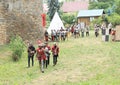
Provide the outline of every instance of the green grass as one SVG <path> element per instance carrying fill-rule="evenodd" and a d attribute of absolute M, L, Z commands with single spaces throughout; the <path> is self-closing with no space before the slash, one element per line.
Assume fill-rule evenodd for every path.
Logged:
<path fill-rule="evenodd" d="M 37 60 L 35 60 L 35 64 L 34 67 L 29 68 L 25 68 L 27 67 L 27 54 L 25 51 L 24 53 L 21 60 L 19 62 L 15 62 L 11 61 L 10 56 L 11 51 L 10 50 L 8 47 L 9 46 L 0 46 L 0 85 L 119 85 L 120 83 L 120 43 L 118 42 L 104 42 L 101 40 L 101 36 L 100 36 L 97 38 L 95 38 L 93 33 L 93 31 L 89 37 L 75 39 L 73 38 L 69 38 L 69 40 L 64 42 L 60 42 L 59 45 L 60 49 L 60 53 L 57 66 L 53 67 L 52 64 L 52 55 L 51 58 L 51 62 L 49 67 L 47 68 L 49 69 L 45 69 L 45 73 L 43 75 L 40 71 Z"/>

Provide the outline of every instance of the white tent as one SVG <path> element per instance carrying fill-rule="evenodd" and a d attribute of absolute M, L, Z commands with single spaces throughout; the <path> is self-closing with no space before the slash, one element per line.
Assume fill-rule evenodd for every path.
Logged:
<path fill-rule="evenodd" d="M 48 29 L 47 30 L 49 34 L 51 34 L 51 30 L 60 30 L 62 26 L 63 30 L 65 28 L 62 21 L 59 16 L 57 12 L 56 11 L 51 22 L 50 21 L 50 25 Z"/>

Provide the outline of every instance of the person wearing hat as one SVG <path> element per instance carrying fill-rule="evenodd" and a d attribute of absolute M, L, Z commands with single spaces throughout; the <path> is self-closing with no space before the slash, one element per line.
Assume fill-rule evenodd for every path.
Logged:
<path fill-rule="evenodd" d="M 59 54 L 59 48 L 55 42 L 52 47 L 53 60 L 53 65 L 54 67 L 57 63 L 57 58 Z"/>
<path fill-rule="evenodd" d="M 32 66 L 34 66 L 34 55 L 36 52 L 35 48 L 32 43 L 28 42 L 28 50 L 27 48 L 28 56 L 28 67 L 30 67 L 30 58 L 32 61 Z"/>
<path fill-rule="evenodd" d="M 42 73 L 44 73 L 44 62 L 46 59 L 45 51 L 44 48 L 44 44 L 42 43 L 38 45 L 37 53 L 36 57 L 37 56 L 39 62 L 40 68 Z"/>
<path fill-rule="evenodd" d="M 45 53 L 47 58 L 46 63 L 46 69 L 49 64 L 50 62 L 50 52 L 51 48 L 48 44 L 48 42 L 45 42 Z"/>

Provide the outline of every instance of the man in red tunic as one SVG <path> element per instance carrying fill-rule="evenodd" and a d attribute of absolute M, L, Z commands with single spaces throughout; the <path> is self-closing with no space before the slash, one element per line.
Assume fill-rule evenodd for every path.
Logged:
<path fill-rule="evenodd" d="M 55 42 L 54 45 L 52 47 L 53 61 L 53 65 L 54 67 L 57 63 L 57 58 L 59 55 L 59 48 Z"/>
<path fill-rule="evenodd" d="M 39 62 L 40 68 L 42 73 L 44 73 L 44 61 L 46 60 L 46 56 L 44 50 L 45 52 L 43 43 L 38 45 L 39 46 L 37 50 L 37 57 Z"/>

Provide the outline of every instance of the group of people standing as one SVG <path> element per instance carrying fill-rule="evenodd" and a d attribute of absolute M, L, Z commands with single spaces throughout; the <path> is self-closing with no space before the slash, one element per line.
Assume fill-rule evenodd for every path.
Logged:
<path fill-rule="evenodd" d="M 59 55 L 59 48 L 57 44 L 58 43 L 54 43 L 52 47 L 51 48 L 48 44 L 48 42 L 44 42 L 46 43 L 42 43 L 38 44 L 38 48 L 36 50 L 35 47 L 31 44 L 33 43 L 28 43 L 28 51 L 27 49 L 28 55 L 28 67 L 30 67 L 30 59 L 32 62 L 32 66 L 34 66 L 34 56 L 36 53 L 36 57 L 38 60 L 41 72 L 44 73 L 44 68 L 47 68 L 50 63 L 50 56 L 52 51 L 53 59 L 53 65 L 54 67 L 57 63 L 57 58 Z"/>
<path fill-rule="evenodd" d="M 85 36 L 85 32 L 87 37 L 88 35 L 89 37 L 89 29 L 90 31 L 89 26 L 82 26 L 79 24 L 75 25 L 72 25 L 70 31 L 75 38 L 80 37 L 80 36 L 83 37 Z"/>
<path fill-rule="evenodd" d="M 95 32 L 95 36 L 98 37 L 99 36 L 99 32 L 101 29 L 102 41 L 109 41 L 109 36 L 110 34 L 113 42 L 114 40 L 115 34 L 115 30 L 113 28 L 112 24 L 110 22 L 108 25 L 104 23 L 101 25 L 99 25 L 95 24 L 94 28 Z"/>
<path fill-rule="evenodd" d="M 77 23 L 79 24 L 74 24 L 69 27 L 65 29 L 62 28 L 62 26 L 60 30 L 53 29 L 55 30 L 51 30 L 51 34 L 49 35 L 47 31 L 47 29 L 44 34 L 45 38 L 45 41 L 49 41 L 49 39 L 54 42 L 55 41 L 64 41 L 69 38 L 70 35 L 74 37 L 75 38 L 77 38 L 82 37 L 82 38 L 86 36 L 87 38 L 90 34 L 90 29 L 89 25 L 87 25 L 84 23 Z M 112 28 L 112 24 L 110 22 L 107 26 L 104 22 L 102 25 L 95 24 L 93 28 L 94 28 L 95 37 L 98 37 L 100 35 L 99 31 L 101 31 L 102 39 L 104 41 L 109 41 L 109 36 L 111 33 L 113 42 L 115 38 L 115 32 Z"/>
<path fill-rule="evenodd" d="M 63 30 L 62 26 L 60 30 L 53 29 L 55 30 L 51 30 L 51 34 L 48 33 L 46 29 L 44 35 L 45 41 L 50 41 L 48 40 L 53 41 L 65 41 L 67 39 L 69 39 L 67 38 L 71 35 L 70 34 L 76 38 L 81 37 L 79 36 L 84 37 L 86 31 L 86 36 L 89 36 L 89 26 L 86 26 L 82 28 L 80 25 L 80 24 L 75 25 L 74 23 L 71 27 L 64 29 Z M 81 35 L 80 36 L 80 34 L 81 34 Z"/>
<path fill-rule="evenodd" d="M 51 34 L 49 35 L 46 29 L 44 34 L 45 38 L 45 41 L 49 41 L 49 40 L 53 41 L 57 41 L 57 42 L 61 41 L 65 41 L 68 36 L 67 32 L 68 34 L 68 32 L 69 31 L 65 30 L 61 27 L 61 29 L 59 30 L 51 30 Z"/>

